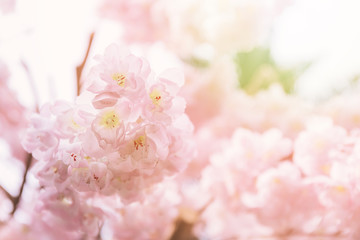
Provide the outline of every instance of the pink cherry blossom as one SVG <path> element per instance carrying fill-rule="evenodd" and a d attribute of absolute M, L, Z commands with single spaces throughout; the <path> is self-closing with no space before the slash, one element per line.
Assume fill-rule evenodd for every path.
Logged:
<path fill-rule="evenodd" d="M 307 129 L 306 131 L 300 133 L 295 142 L 294 151 L 294 161 L 302 170 L 306 175 L 328 174 L 335 159 L 331 155 L 338 145 L 344 141 L 347 135 L 346 130 L 338 126 L 333 126 L 331 119 L 323 118 L 318 119 L 313 119 L 308 122 Z"/>
<path fill-rule="evenodd" d="M 317 192 L 312 184 L 307 184 L 305 180 L 301 179 L 301 173 L 296 166 L 289 162 L 285 162 L 280 164 L 277 168 L 269 169 L 260 175 L 256 182 L 257 192 L 255 196 L 244 196 L 245 204 L 251 208 L 257 217 L 260 223 L 270 227 L 275 235 L 280 235 L 297 232 L 306 233 L 311 233 L 317 226 L 316 224 L 324 213 L 324 210 L 318 200 Z"/>
<path fill-rule="evenodd" d="M 46 189 L 47 191 L 40 195 L 40 202 L 37 207 L 39 211 L 39 214 L 34 216 L 39 222 L 37 223 L 39 228 L 43 228 L 48 235 L 53 239 L 61 239 L 65 238 L 70 239 L 77 239 L 83 237 L 94 237 L 98 235 L 102 220 L 102 212 L 100 209 L 90 206 L 85 202 L 86 198 L 82 198 L 74 192 L 67 190 L 58 193 L 56 189 Z"/>
<path fill-rule="evenodd" d="M 215 150 L 209 155 L 210 161 L 208 166 L 203 169 L 200 185 L 193 184 L 200 194 L 207 196 L 208 202 L 200 216 L 201 221 L 195 222 L 195 232 L 197 236 L 204 238 L 218 239 L 229 238 L 239 239 L 248 238 L 255 239 L 284 237 L 288 239 L 306 238 L 308 236 L 319 236 L 325 239 L 337 236 L 346 239 L 356 239 L 359 235 L 358 221 L 359 217 L 357 213 L 360 205 L 356 199 L 359 194 L 358 188 L 359 150 L 359 130 L 354 130 L 349 133 L 341 127 L 332 124 L 331 120 L 324 118 L 314 118 L 307 123 L 307 129 L 300 133 L 295 140 L 295 146 L 291 145 L 291 140 L 282 137 L 280 131 L 274 129 L 261 134 L 242 129 L 236 130 L 231 140 L 225 141 L 220 150 Z M 321 137 L 330 147 L 320 151 L 315 151 L 310 147 L 318 146 L 311 141 L 316 141 Z M 329 163 L 326 174 L 317 165 L 323 165 L 325 160 Z M 306 153 L 311 162 L 302 161 L 300 155 Z M 186 201 L 192 198 L 184 195 Z M 198 211 L 199 207 L 189 205 Z M 335 139 L 329 136 L 337 136 Z"/>
<path fill-rule="evenodd" d="M 14 11 L 16 3 L 16 0 L 0 0 L 0 9 L 4 14 L 9 13 L 13 11 Z"/>
<path fill-rule="evenodd" d="M 117 98 L 125 96 L 134 101 L 140 101 L 142 100 L 140 96 L 144 96 L 145 84 L 149 77 L 151 70 L 148 62 L 144 59 L 135 56 L 131 54 L 125 49 L 123 49 L 114 44 L 107 47 L 103 56 L 98 55 L 95 59 L 100 63 L 97 66 L 93 67 L 88 77 L 92 83 L 88 89 L 92 92 L 106 94 L 116 94 L 113 98 Z"/>
<path fill-rule="evenodd" d="M 114 232 L 113 235 L 113 239 L 119 240 L 132 239 L 169 239 L 170 236 L 175 226 L 175 221 L 179 213 L 178 206 L 180 199 L 175 191 L 176 187 L 174 189 L 173 183 L 169 182 L 166 182 L 159 185 L 154 189 L 151 192 L 143 202 L 136 202 L 126 206 L 119 206 L 114 210 L 116 211 L 111 220 L 110 224 Z"/>
<path fill-rule="evenodd" d="M 158 76 L 152 73 L 146 60 L 137 57 L 122 50 L 115 45 L 111 45 L 106 50 L 104 56 L 97 56 L 98 63 L 90 72 L 90 88 L 77 98 L 76 105 L 58 101 L 53 105 L 47 105 L 43 107 L 39 115 L 35 114 L 32 118 L 32 127 L 28 130 L 23 142 L 25 149 L 32 152 L 39 162 L 35 167 L 41 184 L 50 187 L 54 186 L 60 191 L 67 189 L 79 192 L 99 192 L 106 195 L 119 194 L 124 202 L 128 203 L 142 198 L 145 189 L 185 169 L 192 157 L 194 149 L 191 144 L 192 124 L 184 113 L 185 107 L 184 100 L 177 95 L 183 82 L 181 73 L 173 70 L 166 71 Z M 124 78 L 113 80 L 112 74 L 123 74 Z M 93 100 L 89 99 L 86 105 L 87 96 L 92 96 Z"/>
<path fill-rule="evenodd" d="M 32 152 L 33 156 L 37 159 L 46 159 L 50 157 L 57 148 L 59 140 L 54 131 L 54 121 L 51 117 L 51 114 L 49 110 L 49 105 L 45 105 L 40 111 L 41 115 L 32 115 L 30 121 L 31 128 L 28 129 L 26 134 L 22 141 L 25 151 Z"/>
<path fill-rule="evenodd" d="M 205 224 L 203 227 L 199 224 L 196 228 L 199 235 L 203 235 L 209 238 L 254 237 L 272 233 L 271 227 L 262 225 L 250 206 L 247 206 L 243 200 L 247 195 L 256 191 L 255 183 L 259 175 L 268 169 L 276 166 L 291 157 L 292 149 L 292 141 L 283 137 L 280 131 L 273 129 L 268 131 L 263 134 L 254 133 L 244 129 L 237 129 L 232 138 L 227 144 L 223 144 L 223 149 L 218 152 L 210 156 L 210 164 L 204 169 L 200 187 L 210 199 L 210 204 L 201 216 Z M 248 231 L 245 229 L 253 229 L 253 231 Z"/>
<path fill-rule="evenodd" d="M 353 92 L 341 94 L 340 95 L 330 99 L 320 107 L 321 113 L 328 116 L 332 118 L 335 124 L 343 127 L 348 130 L 354 129 L 359 127 L 360 119 L 360 111 L 358 107 L 360 103 L 359 90 L 355 89 Z"/>
<path fill-rule="evenodd" d="M 27 126 L 28 122 L 27 117 L 27 110 L 22 106 L 18 100 L 15 92 L 8 87 L 8 80 L 10 76 L 10 72 L 5 64 L 0 60 L 0 137 L 5 140 L 8 144 L 12 154 L 15 158 L 21 160 L 25 159 L 25 153 L 21 146 L 20 141 L 20 137 Z"/>

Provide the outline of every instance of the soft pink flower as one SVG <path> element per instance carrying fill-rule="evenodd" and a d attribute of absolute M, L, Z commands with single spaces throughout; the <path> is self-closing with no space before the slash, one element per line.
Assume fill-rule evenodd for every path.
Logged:
<path fill-rule="evenodd" d="M 335 124 L 343 127 L 348 130 L 354 129 L 355 128 L 359 128 L 360 124 L 360 111 L 359 107 L 360 103 L 359 90 L 355 90 L 354 92 L 346 93 L 340 95 L 332 98 L 320 107 L 320 112 L 323 114 L 328 116 L 332 118 Z"/>
<path fill-rule="evenodd" d="M 4 139 L 8 144 L 10 149 L 13 156 L 18 159 L 23 161 L 26 157 L 25 158 L 25 153 L 21 146 L 20 141 L 20 137 L 27 126 L 28 122 L 27 117 L 27 112 L 25 108 L 20 104 L 14 91 L 10 89 L 7 84 L 9 79 L 10 73 L 6 65 L 0 60 L 0 138 Z"/>
<path fill-rule="evenodd" d="M 176 219 L 179 213 L 178 206 L 180 199 L 178 194 L 173 190 L 177 188 L 170 182 L 166 182 L 159 185 L 148 194 L 146 199 L 142 202 L 133 203 L 125 206 L 120 206 L 115 209 L 116 213 L 111 220 L 110 224 L 113 230 L 113 238 L 117 240 L 128 240 L 136 239 L 140 240 L 145 239 L 155 239 L 164 240 L 169 239 L 175 225 Z"/>
<path fill-rule="evenodd" d="M 316 228 L 319 220 L 324 213 L 324 210 L 318 200 L 317 193 L 312 185 L 307 183 L 302 179 L 300 170 L 295 165 L 290 162 L 285 162 L 280 164 L 277 168 L 270 168 L 259 176 L 256 181 L 256 186 L 257 192 L 255 196 L 245 195 L 243 199 L 244 203 L 251 208 L 261 223 L 272 228 L 273 233 L 278 234 L 286 234 L 290 232 L 300 232 L 309 233 L 313 232 Z"/>
<path fill-rule="evenodd" d="M 41 184 L 48 187 L 55 187 L 60 191 L 67 189 L 77 192 L 96 192 L 108 195 L 119 194 L 125 203 L 141 199 L 145 196 L 144 190 L 161 181 L 166 177 L 174 175 L 185 169 L 188 163 L 192 159 L 194 150 L 191 140 L 193 127 L 185 112 L 185 101 L 177 95 L 183 82 L 183 77 L 180 72 L 173 70 L 168 70 L 158 76 L 152 73 L 146 60 L 127 53 L 114 45 L 110 45 L 103 56 L 98 56 L 99 63 L 92 69 L 90 74 L 91 86 L 78 97 L 75 104 L 70 104 L 63 102 L 57 102 L 53 105 L 45 105 L 39 114 L 35 114 L 32 118 L 32 127 L 28 130 L 23 142 L 26 150 L 31 151 L 39 161 L 35 168 Z M 113 79 L 112 74 L 123 74 L 124 78 L 118 79 Z"/>
<path fill-rule="evenodd" d="M 276 166 L 291 157 L 292 149 L 292 142 L 288 139 L 284 138 L 279 130 L 273 129 L 261 134 L 249 131 L 245 129 L 237 129 L 230 140 L 223 143 L 220 151 L 213 153 L 210 157 L 210 164 L 203 170 L 202 174 L 201 183 L 199 187 L 201 193 L 208 196 L 209 204 L 200 218 L 206 223 L 203 227 L 199 223 L 196 228 L 199 236 L 204 236 L 210 238 L 226 238 L 230 237 L 247 238 L 272 233 L 271 228 L 265 226 L 260 223 L 251 207 L 244 204 L 243 199 L 247 195 L 256 191 L 256 183 L 258 176 L 270 168 Z"/>
<path fill-rule="evenodd" d="M 281 161 L 289 158 L 292 152 L 292 144 L 290 140 L 282 137 L 282 133 L 275 129 L 267 131 L 263 134 L 259 134 L 243 129 L 237 129 L 234 134 L 231 140 L 220 153 L 213 154 L 210 159 L 211 164 L 204 170 L 202 180 L 205 187 L 214 192 L 216 196 L 226 199 L 236 197 L 241 195 L 242 191 L 251 191 L 254 187 L 254 182 L 258 175 L 268 168 L 275 166 Z"/>
<path fill-rule="evenodd" d="M 333 163 L 335 160 L 332 156 L 332 152 L 336 149 L 338 145 L 344 142 L 348 132 L 343 128 L 338 126 L 334 126 L 331 119 L 323 118 L 314 118 L 308 122 L 306 131 L 301 132 L 295 142 L 294 151 L 294 161 L 306 175 L 329 174 Z"/>
<path fill-rule="evenodd" d="M 30 122 L 30 126 L 28 129 L 26 134 L 22 140 L 23 147 L 26 151 L 31 152 L 36 159 L 49 159 L 53 155 L 57 148 L 59 143 L 59 137 L 55 134 L 54 129 L 54 125 L 55 123 L 53 118 L 51 118 L 51 113 L 49 109 L 49 105 L 45 105 L 40 111 L 41 115 L 37 115 L 35 114 L 31 116 Z"/>
<path fill-rule="evenodd" d="M 9 13 L 14 11 L 16 3 L 16 0 L 0 0 L 0 9 L 2 12 L 3 13 Z"/>
<path fill-rule="evenodd" d="M 91 206 L 87 204 L 86 199 L 69 190 L 65 190 L 61 192 L 58 192 L 54 189 L 49 188 L 40 195 L 40 201 L 37 206 L 38 210 L 38 214 L 33 216 L 33 220 L 36 224 L 36 228 L 41 228 L 47 236 L 51 239 L 78 239 L 85 236 L 87 238 L 96 237 L 103 222 L 103 213 L 100 209 Z"/>
<path fill-rule="evenodd" d="M 97 66 L 93 67 L 88 78 L 93 82 L 89 87 L 89 91 L 96 93 L 108 94 L 113 94 L 116 99 L 116 96 L 127 97 L 132 101 L 139 102 L 142 100 L 141 96 L 144 96 L 145 84 L 150 74 L 150 67 L 146 60 L 135 56 L 125 50 L 118 47 L 117 45 L 113 44 L 106 49 L 103 56 L 96 56 L 96 60 L 100 63 Z"/>

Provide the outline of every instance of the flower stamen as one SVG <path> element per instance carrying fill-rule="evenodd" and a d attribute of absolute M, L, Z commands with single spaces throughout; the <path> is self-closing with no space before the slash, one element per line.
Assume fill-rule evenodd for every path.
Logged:
<path fill-rule="evenodd" d="M 135 139 L 133 143 L 134 143 L 134 146 L 136 150 L 139 150 L 139 147 L 144 147 L 145 143 L 145 136 L 140 136 L 136 139 Z"/>
<path fill-rule="evenodd" d="M 115 73 L 112 75 L 112 79 L 115 81 L 116 81 L 117 84 L 122 87 L 124 86 L 126 80 L 126 76 L 123 74 Z"/>
<path fill-rule="evenodd" d="M 102 118 L 101 121 L 101 125 L 106 126 L 104 127 L 109 128 L 111 129 L 115 128 L 120 125 L 120 121 L 118 116 L 117 115 L 114 111 L 110 111 L 112 112 L 105 113 Z"/>
<path fill-rule="evenodd" d="M 160 105 L 161 101 L 162 98 L 161 93 L 159 90 L 155 89 L 150 93 L 150 98 L 151 98 L 154 105 Z"/>

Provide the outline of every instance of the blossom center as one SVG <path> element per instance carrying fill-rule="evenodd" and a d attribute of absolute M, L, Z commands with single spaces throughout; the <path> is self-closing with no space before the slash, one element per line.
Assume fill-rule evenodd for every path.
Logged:
<path fill-rule="evenodd" d="M 341 193 L 345 193 L 346 192 L 346 188 L 344 186 L 338 185 L 339 186 L 335 186 L 334 188 L 337 192 Z"/>
<path fill-rule="evenodd" d="M 273 177 L 273 182 L 276 184 L 280 184 L 281 182 L 281 180 L 279 178 L 275 177 L 274 179 Z"/>
<path fill-rule="evenodd" d="M 133 143 L 134 143 L 134 146 L 136 150 L 139 150 L 139 147 L 144 147 L 145 143 L 145 136 L 141 135 L 143 136 L 140 136 L 136 139 L 135 139 Z"/>
<path fill-rule="evenodd" d="M 123 74 L 115 73 L 112 75 L 112 79 L 115 81 L 116 81 L 117 84 L 122 87 L 124 86 L 126 80 L 126 76 Z"/>
<path fill-rule="evenodd" d="M 102 125 L 107 128 L 111 128 L 109 129 L 115 128 L 120 125 L 120 121 L 118 116 L 117 115 L 114 111 L 111 111 L 104 114 L 101 120 L 101 125 Z"/>
<path fill-rule="evenodd" d="M 73 153 L 70 155 L 73 161 L 76 162 L 77 160 L 77 155 Z"/>
<path fill-rule="evenodd" d="M 155 89 L 150 93 L 150 98 L 151 98 L 154 105 L 160 105 L 161 101 L 162 98 L 161 93 L 159 90 Z"/>
<path fill-rule="evenodd" d="M 73 129 L 77 129 L 76 130 L 81 128 L 81 126 L 76 122 L 72 119 L 71 121 Z"/>

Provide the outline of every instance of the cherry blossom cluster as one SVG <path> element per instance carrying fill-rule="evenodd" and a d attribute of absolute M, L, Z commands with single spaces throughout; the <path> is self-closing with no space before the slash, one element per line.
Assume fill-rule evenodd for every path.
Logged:
<path fill-rule="evenodd" d="M 31 119 L 31 125 L 23 142 L 25 149 L 31 152 L 39 162 L 36 167 L 41 186 L 52 186 L 61 191 L 69 188 L 79 192 L 96 192 L 106 195 L 119 194 L 124 201 L 134 201 L 141 197 L 143 190 L 169 176 L 183 170 L 193 155 L 193 148 L 191 144 L 192 124 L 184 113 L 185 103 L 177 94 L 182 83 L 182 75 L 174 70 L 169 70 L 156 77 L 145 60 L 123 51 L 117 45 L 110 45 L 103 56 L 97 56 L 98 65 L 94 67 L 88 77 L 90 83 L 88 89 L 82 93 L 75 104 L 63 102 L 45 105 L 39 114 L 34 115 Z"/>
<path fill-rule="evenodd" d="M 177 188 L 173 181 L 166 181 L 159 184 L 150 192 L 148 194 L 145 200 L 141 202 L 135 202 L 128 205 L 118 204 L 114 207 L 114 211 L 110 214 L 109 220 L 109 224 L 113 230 L 113 240 L 135 239 L 139 240 L 146 239 L 169 239 L 174 230 L 179 213 L 178 209 L 181 199 L 176 190 Z M 109 205 L 115 205 L 109 201 Z"/>
<path fill-rule="evenodd" d="M 205 224 L 199 224 L 196 229 L 199 236 L 212 239 L 224 239 L 231 238 L 240 239 L 268 237 L 311 236 L 328 237 L 337 236 L 348 239 L 357 239 L 360 235 L 359 215 L 360 205 L 357 199 L 360 193 L 359 189 L 359 151 L 360 137 L 358 128 L 348 132 L 344 127 L 334 125 L 331 119 L 323 117 L 307 121 L 306 128 L 293 140 L 283 137 L 281 132 L 275 129 L 269 130 L 261 134 L 244 129 L 237 129 L 229 142 L 217 153 L 210 156 L 210 164 L 204 169 L 201 181 L 201 186 L 212 200 L 201 217 Z"/>
<path fill-rule="evenodd" d="M 105 216 L 104 211 L 93 204 L 94 200 L 91 195 L 77 192 L 67 189 L 60 192 L 55 187 L 48 187 L 40 190 L 40 192 L 35 189 L 31 189 L 31 193 L 23 203 L 21 209 L 22 215 L 27 217 L 20 220 L 13 218 L 9 219 L 7 223 L 0 230 L 0 238 L 6 240 L 20 239 L 29 240 L 35 239 L 44 240 L 52 239 L 56 240 L 65 239 L 96 239 L 103 224 Z"/>

